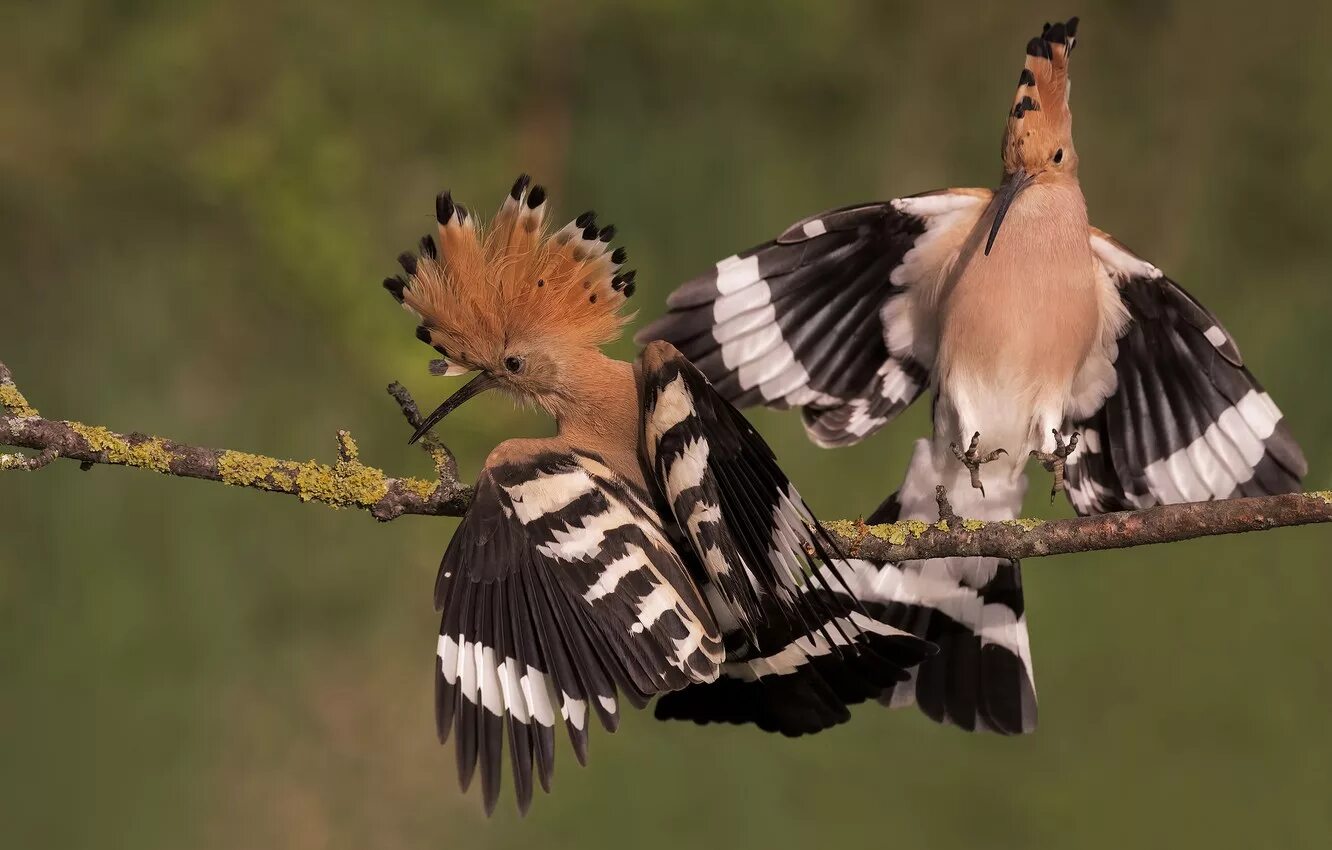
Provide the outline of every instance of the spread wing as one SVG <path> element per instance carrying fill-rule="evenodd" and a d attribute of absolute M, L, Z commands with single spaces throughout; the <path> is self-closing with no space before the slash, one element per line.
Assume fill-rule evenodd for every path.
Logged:
<path fill-rule="evenodd" d="M 1308 466 L 1276 404 L 1246 367 L 1235 342 L 1216 317 L 1169 277 L 1104 233 L 1094 229 L 1091 244 L 1102 271 L 1115 282 L 1130 316 L 1114 359 L 1116 387 L 1099 408 L 1073 426 L 1083 434 L 1081 446 L 1068 460 L 1069 495 L 1075 509 L 1082 514 L 1133 509 L 1152 505 L 1298 491 Z"/>
<path fill-rule="evenodd" d="M 906 671 L 932 650 L 929 643 L 867 616 L 850 594 L 818 566 L 841 555 L 777 464 L 772 452 L 742 415 L 714 391 L 703 375 L 669 344 L 658 340 L 647 347 L 640 362 L 643 391 L 643 453 L 670 510 L 708 575 L 705 591 L 730 646 L 724 682 L 663 700 L 658 707 L 658 717 L 689 717 L 700 722 L 753 720 L 763 728 L 794 734 L 815 731 L 847 718 L 846 705 L 877 696 L 907 678 Z"/>
<path fill-rule="evenodd" d="M 809 437 L 821 446 L 851 445 L 871 434 L 909 405 L 927 386 L 933 359 L 933 307 L 909 295 L 916 286 L 936 280 L 974 227 L 992 195 L 986 190 L 952 189 L 879 203 L 864 204 L 825 212 L 792 225 L 776 239 L 718 262 L 713 270 L 681 286 L 668 298 L 669 313 L 637 335 L 640 343 L 660 338 L 672 343 L 712 381 L 720 395 L 739 406 L 801 407 Z"/>
<path fill-rule="evenodd" d="M 455 734 L 460 783 L 467 788 L 479 761 L 486 809 L 491 812 L 498 797 L 505 730 L 520 811 L 531 803 L 533 762 L 542 786 L 548 792 L 553 765 L 555 725 L 564 722 L 580 762 L 585 761 L 589 713 L 596 713 L 609 731 L 618 725 L 617 691 L 640 708 L 653 694 L 715 679 L 723 653 L 717 626 L 644 496 L 588 454 L 553 452 L 489 463 L 478 482 L 475 500 L 444 555 L 436 585 L 436 605 L 443 611 L 436 671 L 436 710 L 441 741 Z"/>

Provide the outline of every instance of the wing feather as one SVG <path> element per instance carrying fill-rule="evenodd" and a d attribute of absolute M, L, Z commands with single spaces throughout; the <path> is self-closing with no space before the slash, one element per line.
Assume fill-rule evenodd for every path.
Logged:
<path fill-rule="evenodd" d="M 675 344 L 711 381 L 722 397 L 739 406 L 801 407 L 808 435 L 819 445 L 851 445 L 877 430 L 915 400 L 927 385 L 933 354 L 914 343 L 929 335 L 907 326 L 890 331 L 887 315 L 915 316 L 895 305 L 912 297 L 913 288 L 936 281 L 990 199 L 989 191 L 959 189 L 831 210 L 795 223 L 774 240 L 718 262 L 713 269 L 678 288 L 668 299 L 669 313 L 637 335 L 640 343 L 660 338 Z"/>
<path fill-rule="evenodd" d="M 1099 408 L 1072 426 L 1095 435 L 1069 466 L 1070 500 L 1081 514 L 1170 503 L 1298 491 L 1308 466 L 1279 409 L 1246 366 L 1234 339 L 1212 312 L 1162 272 L 1101 231 L 1094 231 L 1090 243 L 1103 272 L 1114 282 L 1130 316 L 1113 358 L 1118 385 Z"/>
<path fill-rule="evenodd" d="M 646 499 L 591 455 L 574 452 L 551 452 L 489 463 L 480 479 L 473 504 L 445 554 L 436 583 L 436 599 L 442 618 L 436 668 L 437 724 L 442 741 L 454 735 L 460 784 L 466 789 L 479 768 L 485 810 L 490 813 L 498 800 L 506 737 L 518 808 L 525 812 L 533 795 L 533 767 L 543 789 L 549 790 L 554 767 L 554 726 L 563 722 L 580 763 L 586 760 L 589 720 L 594 713 L 610 732 L 619 724 L 618 696 L 640 707 L 653 694 L 715 679 L 723 654 L 719 630 Z"/>
<path fill-rule="evenodd" d="M 820 570 L 819 565 L 840 557 L 835 544 L 782 473 L 773 454 L 749 423 L 709 385 L 705 376 L 667 342 L 653 342 L 640 359 L 643 407 L 643 453 L 667 504 L 705 573 L 707 598 L 720 621 L 728 623 L 728 654 L 720 684 L 693 686 L 659 701 L 656 716 L 708 722 L 754 722 L 762 728 L 791 735 L 814 732 L 848 718 L 848 705 L 876 697 L 907 678 L 907 671 L 932 650 L 927 642 L 865 615 L 837 573 Z"/>

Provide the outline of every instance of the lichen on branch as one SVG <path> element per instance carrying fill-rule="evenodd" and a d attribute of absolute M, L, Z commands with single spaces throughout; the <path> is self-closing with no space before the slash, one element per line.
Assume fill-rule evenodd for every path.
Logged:
<path fill-rule="evenodd" d="M 317 502 L 337 508 L 361 508 L 383 522 L 406 514 L 460 516 L 470 503 L 471 489 L 458 481 L 451 455 L 438 444 L 426 447 L 436 466 L 436 481 L 390 475 L 360 461 L 358 447 L 350 434 L 341 430 L 337 436 L 337 459 L 331 464 L 280 459 L 252 453 L 192 446 L 159 437 L 117 433 L 103 426 L 42 418 L 13 383 L 9 370 L 0 363 L 0 388 L 4 411 L 0 418 L 0 444 L 39 451 L 36 457 L 13 454 L 0 455 L 0 470 L 37 468 L 60 456 L 87 464 L 110 464 L 149 470 L 161 474 L 217 481 L 225 484 L 293 495 L 306 502 Z"/>

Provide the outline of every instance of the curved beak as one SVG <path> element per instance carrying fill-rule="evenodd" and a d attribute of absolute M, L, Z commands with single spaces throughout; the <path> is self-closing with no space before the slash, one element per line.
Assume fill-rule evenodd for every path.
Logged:
<path fill-rule="evenodd" d="M 1012 203 L 1020 192 L 1030 184 L 1034 176 L 1029 174 L 1025 170 L 1019 169 L 1010 176 L 999 188 L 994 197 L 995 213 L 984 251 L 985 256 L 989 255 L 1001 225 Z"/>
<path fill-rule="evenodd" d="M 455 409 L 473 397 L 497 386 L 499 382 L 490 372 L 482 371 L 437 407 L 422 423 L 409 440 L 409 445 L 415 443 Z"/>

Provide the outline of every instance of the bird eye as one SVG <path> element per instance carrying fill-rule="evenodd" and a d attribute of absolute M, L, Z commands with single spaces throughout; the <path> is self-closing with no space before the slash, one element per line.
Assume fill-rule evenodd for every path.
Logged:
<path fill-rule="evenodd" d="M 1055 153 L 1053 157 L 1053 161 L 1055 164 L 1059 164 L 1062 162 L 1064 153 L 1061 147 Z"/>
<path fill-rule="evenodd" d="M 513 356 L 505 357 L 504 364 L 505 368 L 511 373 L 517 373 L 522 369 L 524 362 L 521 357 Z"/>

